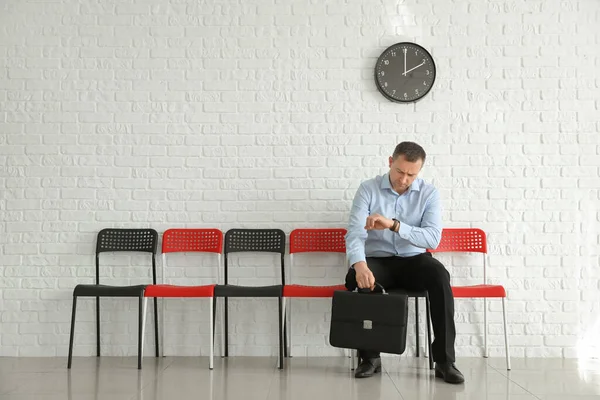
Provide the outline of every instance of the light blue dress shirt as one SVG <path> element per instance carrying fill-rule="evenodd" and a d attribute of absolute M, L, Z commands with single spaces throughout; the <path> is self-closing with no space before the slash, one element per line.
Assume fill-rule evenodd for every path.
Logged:
<path fill-rule="evenodd" d="M 442 228 L 440 194 L 433 185 L 425 183 L 422 178 L 416 178 L 408 190 L 401 195 L 394 191 L 389 180 L 389 173 L 362 182 L 354 198 L 350 214 L 348 230 L 345 238 L 346 242 L 346 252 L 350 266 L 360 261 L 365 261 L 367 257 L 387 257 L 394 256 L 405 257 L 417 255 L 424 252 L 428 249 L 434 249 L 438 246 L 441 239 Z M 395 218 L 400 221 L 399 233 L 393 232 L 388 229 L 366 231 L 365 226 L 367 217 L 372 214 L 379 214 L 390 219 Z"/>

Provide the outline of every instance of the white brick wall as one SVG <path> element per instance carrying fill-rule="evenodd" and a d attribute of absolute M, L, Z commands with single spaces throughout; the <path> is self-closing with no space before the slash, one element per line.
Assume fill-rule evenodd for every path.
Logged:
<path fill-rule="evenodd" d="M 422 175 L 437 185 L 443 194 L 445 226 L 478 226 L 490 233 L 490 280 L 504 283 L 509 291 L 511 341 L 514 356 L 600 356 L 599 213 L 600 4 L 596 1 L 419 1 L 272 1 L 216 2 L 137 0 L 107 2 L 64 0 L 60 2 L 5 0 L 0 3 L 0 356 L 63 356 L 67 353 L 71 292 L 77 282 L 92 282 L 95 233 L 103 227 L 216 227 L 224 230 L 235 227 L 344 227 L 352 197 L 360 181 L 385 170 L 386 158 L 399 140 L 418 140 L 431 155 Z M 416 105 L 389 104 L 377 91 L 373 79 L 374 62 L 385 47 L 404 40 L 415 41 L 432 51 L 439 71 L 433 92 Z M 231 300 L 231 354 L 276 354 L 276 301 Z M 167 301 L 167 354 L 207 354 L 207 306 L 199 301 Z M 294 355 L 341 354 L 328 345 L 328 300 L 297 300 L 294 304 Z M 136 302 L 104 300 L 103 305 L 103 354 L 136 354 Z M 458 355 L 481 355 L 483 303 L 457 299 Z M 345 275 L 342 260 L 333 256 L 300 259 L 296 281 L 336 283 Z M 210 259 L 190 256 L 172 256 L 168 274 L 171 283 L 205 283 L 213 281 Z M 141 259 L 103 255 L 107 283 L 143 282 L 149 275 Z M 75 355 L 92 355 L 95 347 L 93 302 L 80 301 Z M 277 258 L 248 256 L 233 260 L 239 280 L 271 282 L 276 270 L 262 267 Z M 457 284 L 476 282 L 481 276 L 473 257 L 444 256 Z M 491 356 L 503 355 L 500 304 L 489 301 Z"/>

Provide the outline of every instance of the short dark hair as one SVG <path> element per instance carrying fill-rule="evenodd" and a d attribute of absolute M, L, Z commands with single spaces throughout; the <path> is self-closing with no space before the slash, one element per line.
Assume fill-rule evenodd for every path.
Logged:
<path fill-rule="evenodd" d="M 416 162 L 421 158 L 423 165 L 426 158 L 426 154 L 424 150 L 421 146 L 414 142 L 404 141 L 397 145 L 392 156 L 393 160 L 396 160 L 402 154 L 407 162 Z"/>

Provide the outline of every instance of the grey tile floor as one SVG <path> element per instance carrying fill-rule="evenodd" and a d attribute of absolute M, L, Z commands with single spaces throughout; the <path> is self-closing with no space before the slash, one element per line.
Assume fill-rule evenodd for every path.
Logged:
<path fill-rule="evenodd" d="M 289 359 L 285 370 L 277 370 L 277 359 L 267 357 L 232 357 L 228 359 L 215 358 L 215 370 L 209 371 L 206 357 L 195 358 L 185 357 L 145 358 L 142 371 L 138 371 L 135 357 L 74 358 L 72 371 L 66 370 L 66 358 L 0 358 L 0 400 L 105 400 L 216 399 L 256 400 L 303 399 L 315 400 L 348 399 L 458 400 L 462 399 L 477 400 L 600 400 L 600 360 L 581 362 L 571 359 L 512 359 L 513 369 L 506 372 L 504 359 L 460 358 L 457 364 L 467 379 L 465 385 L 448 385 L 428 371 L 427 358 L 384 357 L 384 372 L 371 378 L 356 380 L 349 369 L 350 360 L 342 357 L 306 358 L 296 357 Z"/>

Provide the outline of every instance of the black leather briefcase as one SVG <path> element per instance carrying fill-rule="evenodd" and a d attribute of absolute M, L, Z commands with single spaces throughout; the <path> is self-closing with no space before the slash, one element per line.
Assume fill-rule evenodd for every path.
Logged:
<path fill-rule="evenodd" d="M 404 294 L 387 294 L 384 288 L 379 285 L 380 290 L 367 293 L 344 291 L 336 291 L 333 296 L 332 303 L 330 334 L 329 341 L 332 346 L 341 348 L 377 351 L 385 353 L 401 354 L 405 351 L 407 331 L 408 305 L 408 297 Z"/>

